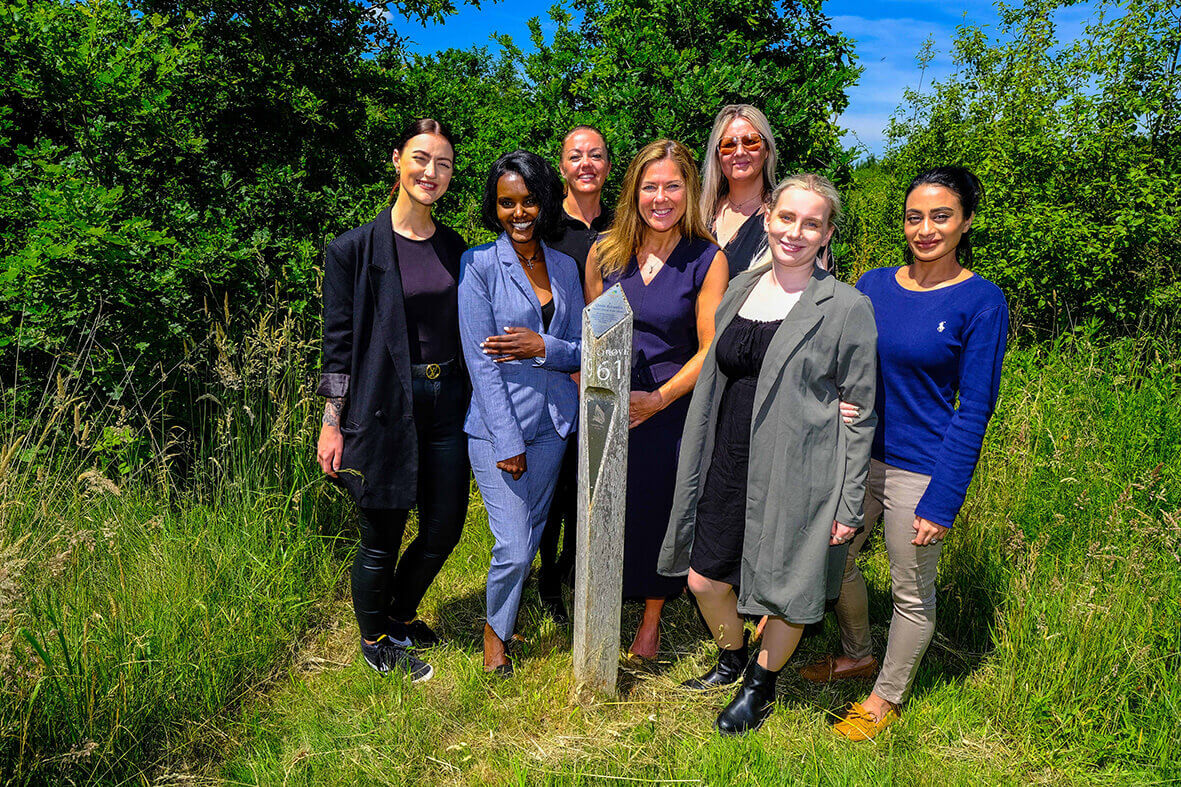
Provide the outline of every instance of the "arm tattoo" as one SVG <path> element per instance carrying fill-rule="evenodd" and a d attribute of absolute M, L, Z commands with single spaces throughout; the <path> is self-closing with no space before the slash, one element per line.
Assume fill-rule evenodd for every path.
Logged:
<path fill-rule="evenodd" d="M 339 428 L 340 424 L 340 419 L 344 404 L 344 397 L 329 397 L 326 401 L 322 422 L 323 425 L 332 426 Z"/>

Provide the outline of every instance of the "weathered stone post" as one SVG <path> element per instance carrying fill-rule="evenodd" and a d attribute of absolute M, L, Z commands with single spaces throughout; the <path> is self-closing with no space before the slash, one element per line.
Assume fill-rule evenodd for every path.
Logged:
<path fill-rule="evenodd" d="M 576 694 L 615 694 L 619 656 L 622 595 L 623 546 L 628 452 L 628 429 L 633 313 L 619 284 L 614 286 L 584 309 L 579 434 L 579 476 L 573 658 Z"/>

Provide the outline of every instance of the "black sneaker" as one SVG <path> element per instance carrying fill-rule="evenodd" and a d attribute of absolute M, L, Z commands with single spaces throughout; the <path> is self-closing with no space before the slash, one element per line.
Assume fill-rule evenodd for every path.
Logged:
<path fill-rule="evenodd" d="M 427 681 L 433 676 L 433 669 L 430 665 L 418 658 L 404 647 L 394 643 L 388 636 L 382 635 L 377 641 L 371 644 L 362 639 L 361 649 L 366 662 L 374 670 L 382 674 L 397 671 L 405 672 L 415 683 Z"/>
<path fill-rule="evenodd" d="M 403 629 L 411 647 L 421 649 L 433 647 L 441 643 L 441 639 L 422 619 L 416 619 L 403 625 Z"/>

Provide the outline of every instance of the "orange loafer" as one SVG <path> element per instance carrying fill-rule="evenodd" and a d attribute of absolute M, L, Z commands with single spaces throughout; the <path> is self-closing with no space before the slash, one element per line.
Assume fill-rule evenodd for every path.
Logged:
<path fill-rule="evenodd" d="M 832 727 L 833 732 L 856 742 L 872 740 L 883 730 L 888 726 L 899 719 L 900 715 L 895 707 L 891 706 L 880 720 L 876 719 L 859 702 L 854 702 L 844 718 Z"/>
<path fill-rule="evenodd" d="M 810 682 L 819 683 L 827 683 L 836 680 L 873 677 L 878 671 L 879 664 L 875 657 L 870 662 L 862 666 L 846 669 L 837 669 L 835 656 L 828 654 L 823 660 L 801 667 L 798 671 L 799 675 Z"/>

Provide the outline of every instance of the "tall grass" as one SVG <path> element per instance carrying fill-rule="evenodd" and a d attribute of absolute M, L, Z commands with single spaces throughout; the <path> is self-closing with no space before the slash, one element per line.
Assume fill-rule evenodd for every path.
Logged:
<path fill-rule="evenodd" d="M 902 721 L 875 744 L 853 745 L 834 737 L 826 727 L 847 701 L 863 698 L 868 682 L 812 687 L 787 670 L 780 681 L 780 708 L 759 734 L 737 741 L 719 739 L 709 726 L 727 696 L 688 696 L 674 685 L 708 666 L 713 654 L 686 603 L 670 603 L 662 665 L 655 673 L 625 674 L 620 702 L 583 709 L 571 703 L 569 639 L 527 598 L 520 629 L 529 641 L 518 658 L 518 677 L 506 685 L 480 672 L 478 627 L 490 539 L 479 512 L 423 607 L 453 644 L 430 655 L 438 676 L 423 687 L 376 679 L 354 660 L 355 645 L 345 605 L 338 609 L 338 623 L 311 646 L 334 668 L 303 676 L 245 714 L 233 731 L 224 776 L 235 782 L 333 784 L 365 782 L 535 784 L 699 783 L 704 784 L 830 783 L 834 784 L 1135 783 L 1181 778 L 1173 751 L 1181 737 L 1181 409 L 1181 354 L 1174 343 L 1149 339 L 1100 343 L 1082 334 L 1051 345 L 1013 350 L 1006 367 L 999 407 L 963 517 L 948 540 L 941 565 L 938 627 Z M 875 538 L 866 559 L 875 642 L 880 654 L 890 613 L 884 546 Z M 831 618 L 801 649 L 792 668 L 839 646 Z M 625 626 L 634 625 L 638 610 L 628 610 Z"/>
<path fill-rule="evenodd" d="M 157 763 L 203 755 L 244 697 L 269 675 L 285 668 L 299 635 L 316 621 L 337 582 L 341 563 L 333 548 L 337 507 L 324 505 L 324 486 L 307 462 L 307 447 L 318 421 L 306 378 L 307 345 L 296 337 L 293 320 L 268 311 L 237 344 L 218 326 L 178 371 L 197 375 L 198 356 L 206 353 L 218 376 L 196 402 L 171 402 L 183 393 L 154 391 L 124 396 L 119 406 L 97 406 L 87 393 L 85 367 L 63 370 L 30 418 L 18 419 L 9 405 L 0 470 L 0 782 L 120 782 L 137 775 L 152 775 Z M 205 413 L 188 425 L 160 428 L 170 410 Z"/>
<path fill-rule="evenodd" d="M 350 507 L 322 483 L 309 454 L 318 424 L 318 402 L 307 397 L 306 347 L 287 321 L 267 316 L 236 346 L 215 329 L 208 346 L 221 382 L 199 404 L 208 414 L 185 434 L 160 426 L 162 405 L 80 410 L 68 382 L 50 387 L 36 431 L 5 434 L 0 459 L 0 778 L 15 783 L 203 778 L 250 782 L 604 784 L 626 779 L 707 783 L 1072 783 L 1181 779 L 1173 752 L 1181 735 L 1181 407 L 1181 354 L 1175 341 L 1153 338 L 1100 342 L 1080 332 L 1048 345 L 1015 349 L 1007 359 L 999 406 L 967 505 L 945 548 L 939 582 L 939 623 L 903 718 L 878 744 L 855 746 L 833 738 L 826 725 L 846 702 L 864 696 L 868 683 L 813 687 L 786 670 L 780 684 L 780 709 L 760 734 L 736 741 L 718 739 L 709 725 L 725 698 L 686 696 L 674 684 L 704 668 L 713 656 L 687 603 L 670 604 L 662 666 L 653 673 L 625 673 L 621 701 L 585 708 L 570 703 L 570 641 L 527 595 L 516 679 L 504 684 L 482 674 L 478 641 L 490 538 L 477 497 L 462 541 L 425 601 L 422 612 L 452 643 L 428 655 L 438 675 L 422 687 L 376 677 L 357 661 L 355 631 L 339 580 L 349 545 L 335 539 Z M 875 538 L 865 558 L 876 647 L 882 647 L 890 612 L 885 548 Z M 806 640 L 792 667 L 838 647 L 832 620 Z"/>
<path fill-rule="evenodd" d="M 1154 340 L 1118 341 L 1103 345 L 1064 339 L 1055 348 L 1018 352 L 1008 366 L 997 427 L 990 443 L 987 470 L 978 486 L 974 509 L 1003 513 L 992 528 L 994 545 L 1009 565 L 1012 580 L 1003 599 L 995 633 L 995 652 L 980 680 L 980 699 L 1025 747 L 1095 766 L 1133 763 L 1178 774 L 1176 751 L 1181 735 L 1181 408 L 1181 358 L 1175 345 Z"/>

